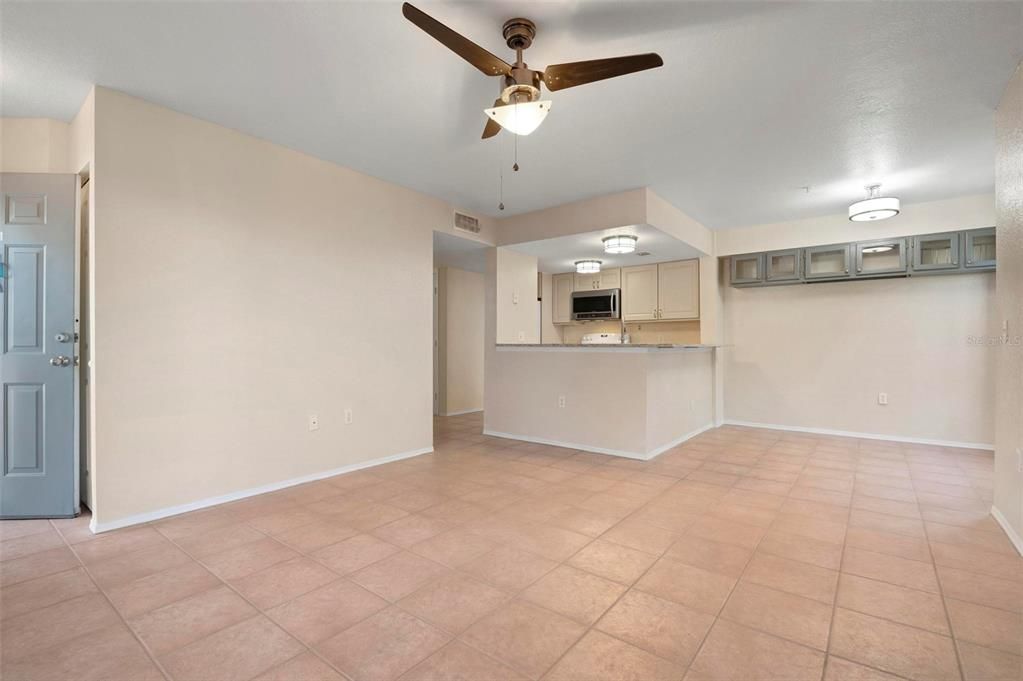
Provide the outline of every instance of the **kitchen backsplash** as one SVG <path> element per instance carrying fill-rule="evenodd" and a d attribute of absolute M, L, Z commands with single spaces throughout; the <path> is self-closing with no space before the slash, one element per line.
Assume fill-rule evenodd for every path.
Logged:
<path fill-rule="evenodd" d="M 626 332 L 630 335 L 632 343 L 645 344 L 672 343 L 677 344 L 700 344 L 700 321 L 679 321 L 677 322 L 634 322 L 626 324 Z M 559 326 L 562 333 L 562 339 L 544 339 L 544 342 L 575 344 L 580 343 L 583 335 L 593 333 L 621 333 L 621 326 L 619 322 L 590 322 Z"/>

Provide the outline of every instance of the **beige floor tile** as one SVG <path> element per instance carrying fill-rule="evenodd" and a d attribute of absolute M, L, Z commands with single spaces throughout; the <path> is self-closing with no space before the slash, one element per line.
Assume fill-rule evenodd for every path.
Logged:
<path fill-rule="evenodd" d="M 89 566 L 89 573 L 100 588 L 108 590 L 141 578 L 161 572 L 171 568 L 193 562 L 185 552 L 168 542 L 149 548 L 119 556 Z"/>
<path fill-rule="evenodd" d="M 416 514 L 412 514 L 374 529 L 372 534 L 391 543 L 406 548 L 453 528 L 451 524 L 438 519 Z"/>
<path fill-rule="evenodd" d="M 618 518 L 613 515 L 572 507 L 554 514 L 548 519 L 549 524 L 592 537 L 597 537 L 619 522 Z"/>
<path fill-rule="evenodd" d="M 625 594 L 597 623 L 596 628 L 661 657 L 685 666 L 690 663 L 714 621 L 714 617 L 679 604 L 640 591 L 632 590 Z"/>
<path fill-rule="evenodd" d="M 584 634 L 585 627 L 567 618 L 522 601 L 516 600 L 500 608 L 469 628 L 462 637 L 465 642 L 505 663 L 531 678 L 538 679 Z"/>
<path fill-rule="evenodd" d="M 184 646 L 226 627 L 256 615 L 256 610 L 226 586 L 221 587 L 189 597 L 128 620 L 129 625 L 154 654 L 159 655 Z"/>
<path fill-rule="evenodd" d="M 0 592 L 0 620 L 7 619 L 84 595 L 95 592 L 96 588 L 84 569 L 81 567 L 27 581 L 20 582 L 3 588 Z"/>
<path fill-rule="evenodd" d="M 4 587 L 21 582 L 62 572 L 80 566 L 79 562 L 74 553 L 68 547 L 58 547 L 29 555 L 21 558 L 0 562 L 0 587 Z M 2 521 L 1 524 L 11 521 Z"/>
<path fill-rule="evenodd" d="M 991 531 L 974 529 L 925 521 L 925 527 L 930 541 L 967 546 L 972 546 L 987 551 L 1005 554 L 1011 556 L 1018 556 L 1017 552 L 1003 531 L 999 530 Z"/>
<path fill-rule="evenodd" d="M 459 574 L 451 574 L 425 586 L 417 591 L 400 600 L 398 604 L 402 609 L 438 627 L 454 634 L 459 633 L 479 619 L 509 600 L 508 594 L 469 577 Z"/>
<path fill-rule="evenodd" d="M 718 614 L 736 581 L 736 578 L 681 563 L 669 558 L 662 558 L 634 585 L 637 589 L 687 606 L 708 614 Z"/>
<path fill-rule="evenodd" d="M 757 547 L 758 551 L 785 558 L 810 564 L 829 569 L 838 570 L 840 566 L 843 546 L 829 541 L 824 541 L 783 531 L 772 527 Z"/>
<path fill-rule="evenodd" d="M 142 647 L 123 624 L 119 623 L 103 629 L 82 634 L 60 644 L 17 660 L 2 659 L 3 678 L 21 681 L 53 681 L 67 679 L 78 681 L 165 681 L 163 675 L 145 652 Z"/>
<path fill-rule="evenodd" d="M 923 562 L 931 562 L 930 548 L 926 540 L 919 537 L 911 537 L 906 535 L 856 527 L 851 527 L 848 532 L 846 540 L 847 545 L 856 548 Z"/>
<path fill-rule="evenodd" d="M 450 572 L 449 568 L 415 554 L 402 551 L 349 575 L 351 580 L 390 601 L 394 602 L 411 593 L 420 587 Z"/>
<path fill-rule="evenodd" d="M 847 523 L 849 514 L 848 504 L 839 505 L 796 498 L 789 498 L 779 510 L 788 517 L 792 515 L 843 524 Z"/>
<path fill-rule="evenodd" d="M 837 522 L 821 518 L 783 513 L 778 516 L 771 528 L 799 536 L 840 545 L 844 543 L 847 528 L 845 521 Z"/>
<path fill-rule="evenodd" d="M 683 668 L 626 643 L 596 631 L 591 631 L 564 656 L 544 679 L 548 681 L 577 681 L 581 679 L 596 681 L 674 681 L 680 678 Z"/>
<path fill-rule="evenodd" d="M 276 539 L 301 552 L 310 553 L 341 541 L 358 534 L 357 530 L 328 519 L 314 522 L 276 535 Z"/>
<path fill-rule="evenodd" d="M 830 655 L 827 659 L 825 667 L 824 681 L 901 681 L 899 677 Z"/>
<path fill-rule="evenodd" d="M 946 604 L 955 638 L 1012 654 L 1023 654 L 1023 618 L 1020 614 L 954 599 L 946 598 Z"/>
<path fill-rule="evenodd" d="M 520 550 L 508 547 L 500 547 L 461 566 L 459 569 L 503 590 L 518 591 L 525 588 L 556 567 L 557 562 Z"/>
<path fill-rule="evenodd" d="M 52 528 L 47 528 L 42 531 L 0 541 L 0 562 L 23 557 L 47 550 L 64 546 L 64 540 L 60 534 Z"/>
<path fill-rule="evenodd" d="M 152 549 L 169 541 L 152 527 L 140 527 L 138 528 L 129 528 L 106 533 L 92 541 L 74 545 L 73 549 L 83 563 L 89 565 L 129 553 L 146 549 Z"/>
<path fill-rule="evenodd" d="M 303 646 L 264 616 L 256 616 L 222 630 L 163 656 L 161 662 L 175 681 L 245 681 L 297 655 L 304 650 Z"/>
<path fill-rule="evenodd" d="M 346 579 L 341 579 L 303 595 L 293 600 L 270 609 L 265 613 L 288 632 L 310 645 L 331 637 L 388 606 L 387 601 Z"/>
<path fill-rule="evenodd" d="M 954 647 L 950 638 L 837 607 L 832 632 L 831 653 L 887 672 L 919 681 L 953 681 L 960 678 Z"/>
<path fill-rule="evenodd" d="M 203 559 L 204 564 L 215 574 L 224 580 L 233 580 L 254 573 L 272 565 L 297 557 L 298 553 L 277 541 L 270 538 L 265 538 L 260 540 L 210 555 Z"/>
<path fill-rule="evenodd" d="M 626 520 L 605 533 L 599 538 L 654 555 L 658 555 L 664 552 L 677 539 L 678 535 L 670 530 L 650 524 L 630 520 Z"/>
<path fill-rule="evenodd" d="M 525 681 L 526 677 L 494 659 L 456 640 L 431 656 L 401 677 L 401 681 Z"/>
<path fill-rule="evenodd" d="M 834 601 L 839 572 L 802 562 L 776 556 L 757 551 L 743 575 L 744 580 L 796 595 L 814 599 L 829 604 Z"/>
<path fill-rule="evenodd" d="M 686 681 L 752 681 L 756 680 L 787 681 L 818 681 L 821 677 L 825 657 L 823 653 L 719 618 L 715 624 L 685 677 Z"/>
<path fill-rule="evenodd" d="M 517 548 L 560 562 L 565 561 L 583 547 L 593 540 L 588 536 L 560 528 L 534 524 L 522 526 L 518 541 Z"/>
<path fill-rule="evenodd" d="M 926 537 L 922 520 L 914 518 L 906 518 L 860 509 L 853 508 L 850 513 L 849 522 L 850 528 L 857 527 L 865 529 L 898 534 L 925 539 Z"/>
<path fill-rule="evenodd" d="M 200 559 L 229 549 L 238 547 L 265 538 L 264 534 L 243 523 L 238 523 L 182 535 L 172 539 L 179 547 L 194 557 Z"/>
<path fill-rule="evenodd" d="M 693 524 L 686 533 L 689 536 L 694 536 L 710 540 L 741 546 L 745 548 L 755 548 L 766 532 L 766 528 L 707 516 L 702 518 Z"/>
<path fill-rule="evenodd" d="M 415 553 L 450 567 L 458 567 L 492 550 L 496 547 L 495 543 L 476 534 L 463 529 L 455 529 L 425 540 L 414 545 L 411 550 Z"/>
<path fill-rule="evenodd" d="M 189 562 L 162 572 L 144 577 L 113 588 L 106 592 L 109 599 L 125 618 L 133 618 L 155 609 L 195 594 L 209 590 L 221 584 L 220 580 L 198 563 Z"/>
<path fill-rule="evenodd" d="M 522 592 L 521 597 L 535 604 L 566 616 L 583 624 L 589 625 L 596 621 L 626 590 L 625 586 L 569 566 L 562 565 L 549 573 Z"/>
<path fill-rule="evenodd" d="M 313 552 L 312 556 L 332 570 L 339 574 L 348 574 L 379 561 L 400 551 L 399 547 L 367 534 L 359 534 Z"/>
<path fill-rule="evenodd" d="M 316 649 L 354 681 L 388 681 L 395 679 L 439 650 L 451 639 L 448 635 L 417 618 L 393 607 L 375 614 L 341 633 L 318 644 Z"/>
<path fill-rule="evenodd" d="M 299 655 L 257 676 L 253 681 L 345 681 L 343 676 L 314 654 L 308 652 Z"/>
<path fill-rule="evenodd" d="M 946 613 L 941 597 L 936 594 L 843 573 L 840 578 L 837 601 L 837 605 L 844 608 L 924 629 L 945 635 L 949 635 Z"/>
<path fill-rule="evenodd" d="M 258 608 L 267 609 L 292 599 L 336 579 L 337 575 L 312 559 L 300 556 L 274 565 L 231 581 L 230 584 Z"/>
<path fill-rule="evenodd" d="M 937 569 L 944 597 L 956 599 L 1011 611 L 1023 615 L 1023 582 L 1006 580 L 977 573 L 939 565 Z"/>
<path fill-rule="evenodd" d="M 988 648 L 981 647 L 964 641 L 958 643 L 965 681 L 1019 681 L 1023 676 L 1023 657 Z"/>
<path fill-rule="evenodd" d="M 0 540 L 6 540 L 26 536 L 33 534 L 46 532 L 53 527 L 48 520 L 42 519 L 28 519 L 26 520 L 5 520 L 0 523 Z"/>
<path fill-rule="evenodd" d="M 732 593 L 721 613 L 722 618 L 820 650 L 826 650 L 833 606 L 815 600 L 798 596 L 748 582 L 740 582 Z"/>
<path fill-rule="evenodd" d="M 656 556 L 618 544 L 601 540 L 596 540 L 581 550 L 568 561 L 570 565 L 595 575 L 627 585 L 632 584 L 656 561 Z"/>
<path fill-rule="evenodd" d="M 936 565 L 951 567 L 984 574 L 998 578 L 1015 581 L 1023 581 L 1023 558 L 1004 554 L 986 551 L 974 547 L 931 542 L 931 549 Z"/>
<path fill-rule="evenodd" d="M 890 555 L 855 548 L 847 547 L 843 557 L 842 571 L 848 573 L 910 588 L 935 593 L 939 592 L 934 566 L 929 562 L 921 562 Z"/>
<path fill-rule="evenodd" d="M 14 617 L 4 619 L 0 625 L 0 639 L 3 645 L 3 659 L 14 660 L 59 644 L 84 633 L 105 628 L 120 622 L 120 618 L 102 595 L 95 593 L 87 594 Z"/>

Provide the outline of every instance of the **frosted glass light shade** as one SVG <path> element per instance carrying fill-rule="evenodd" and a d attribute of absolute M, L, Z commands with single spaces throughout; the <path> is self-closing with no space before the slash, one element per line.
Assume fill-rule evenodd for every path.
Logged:
<path fill-rule="evenodd" d="M 601 268 L 601 261 L 595 260 L 583 260 L 575 262 L 576 270 L 577 274 L 592 274 L 599 273 Z"/>
<path fill-rule="evenodd" d="M 518 135 L 529 135 L 542 123 L 549 111 L 551 104 L 550 100 L 515 103 L 484 109 L 484 113 L 496 122 L 504 129 Z"/>
<path fill-rule="evenodd" d="M 859 201 L 849 206 L 849 220 L 854 221 L 873 221 L 886 219 L 898 215 L 900 211 L 900 199 L 892 197 L 879 197 Z"/>
<path fill-rule="evenodd" d="M 624 254 L 631 253 L 635 251 L 638 238 L 633 235 L 618 235 L 602 238 L 605 253 L 612 254 Z"/>

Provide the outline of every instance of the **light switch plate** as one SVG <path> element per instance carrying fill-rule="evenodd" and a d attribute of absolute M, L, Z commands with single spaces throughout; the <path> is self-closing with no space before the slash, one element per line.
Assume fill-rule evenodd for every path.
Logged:
<path fill-rule="evenodd" d="M 308 427 L 309 431 L 315 431 L 319 429 L 318 415 L 314 414 L 308 416 Z"/>

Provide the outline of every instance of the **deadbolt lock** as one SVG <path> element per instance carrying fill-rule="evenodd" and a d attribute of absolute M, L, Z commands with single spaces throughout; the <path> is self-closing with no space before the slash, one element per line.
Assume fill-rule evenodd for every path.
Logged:
<path fill-rule="evenodd" d="M 54 338 L 56 342 L 63 343 L 67 343 L 72 340 L 72 336 L 68 333 L 64 332 L 61 332 L 56 334 Z"/>

